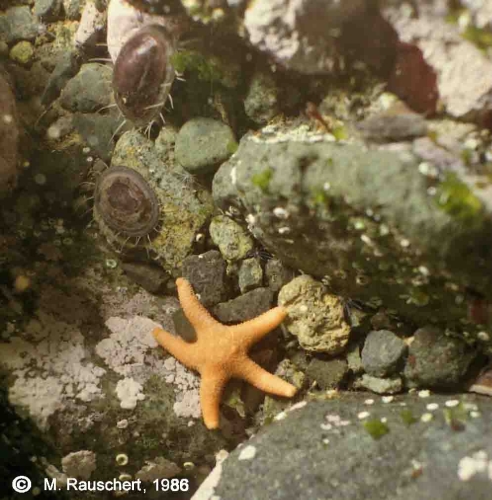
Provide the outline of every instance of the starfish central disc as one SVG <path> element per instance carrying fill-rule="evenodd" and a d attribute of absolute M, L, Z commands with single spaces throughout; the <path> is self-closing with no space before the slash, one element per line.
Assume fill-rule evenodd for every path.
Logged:
<path fill-rule="evenodd" d="M 280 396 L 291 397 L 296 393 L 296 387 L 263 369 L 248 356 L 249 349 L 283 321 L 287 313 L 284 307 L 276 307 L 253 319 L 233 326 L 224 325 L 214 319 L 200 302 L 194 293 L 191 285 L 185 278 L 178 278 L 176 282 L 181 305 L 186 316 L 196 331 L 196 342 L 190 343 L 160 328 L 154 329 L 153 334 L 159 344 L 184 365 L 199 372 L 201 376 L 200 399 L 204 422 L 208 429 L 215 429 L 219 427 L 219 407 L 221 395 L 229 379 L 234 378 L 243 379 L 264 392 Z"/>

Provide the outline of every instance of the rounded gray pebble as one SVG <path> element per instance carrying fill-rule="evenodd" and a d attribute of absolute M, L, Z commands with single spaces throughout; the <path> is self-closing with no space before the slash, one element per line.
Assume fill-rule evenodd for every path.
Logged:
<path fill-rule="evenodd" d="M 233 132 L 229 126 L 220 121 L 208 118 L 194 118 L 186 123 L 180 130 L 177 138 L 175 151 L 177 161 L 189 172 L 196 175 L 210 173 L 217 169 L 220 164 L 226 160 L 235 152 L 237 145 L 235 137 Z"/>

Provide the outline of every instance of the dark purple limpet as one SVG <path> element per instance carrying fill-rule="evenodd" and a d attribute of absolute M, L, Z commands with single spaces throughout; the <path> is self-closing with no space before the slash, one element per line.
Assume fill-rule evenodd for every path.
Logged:
<path fill-rule="evenodd" d="M 145 126 L 159 115 L 161 109 L 169 94 L 170 88 L 175 76 L 175 71 L 169 60 L 175 50 L 175 44 L 173 39 L 163 27 L 158 25 L 146 25 L 131 36 L 121 49 L 114 65 L 113 82 L 113 88 L 116 102 L 123 115 L 137 126 Z"/>
<path fill-rule="evenodd" d="M 158 199 L 151 187 L 141 174 L 129 168 L 122 166 L 115 166 L 108 169 L 100 175 L 95 188 L 94 208 L 107 226 L 118 234 L 128 237 L 144 237 L 153 231 L 159 223 L 160 211 Z"/>

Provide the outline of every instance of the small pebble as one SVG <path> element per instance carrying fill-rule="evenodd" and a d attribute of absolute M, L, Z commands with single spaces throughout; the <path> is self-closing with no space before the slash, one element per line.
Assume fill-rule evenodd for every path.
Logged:
<path fill-rule="evenodd" d="M 439 405 L 436 403 L 429 403 L 426 407 L 429 411 L 433 411 L 439 408 Z"/>
<path fill-rule="evenodd" d="M 382 398 L 382 402 L 385 403 L 389 403 L 393 401 L 394 400 L 394 396 L 383 396 Z"/>
<path fill-rule="evenodd" d="M 366 399 L 364 402 L 364 404 L 368 405 L 372 405 L 374 403 L 374 399 Z"/>
<path fill-rule="evenodd" d="M 360 412 L 358 415 L 358 418 L 362 420 L 363 419 L 367 418 L 370 414 L 369 412 L 365 411 L 364 412 Z"/>
<path fill-rule="evenodd" d="M 421 421 L 424 422 L 429 422 L 434 418 L 432 414 L 430 413 L 424 413 L 421 417 Z"/>
<path fill-rule="evenodd" d="M 418 396 L 421 398 L 426 398 L 430 396 L 430 391 L 428 390 L 421 390 L 423 391 L 419 391 Z"/>

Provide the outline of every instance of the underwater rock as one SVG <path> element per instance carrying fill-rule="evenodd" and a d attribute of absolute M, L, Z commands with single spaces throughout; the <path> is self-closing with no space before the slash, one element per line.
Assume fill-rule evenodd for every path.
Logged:
<path fill-rule="evenodd" d="M 422 158 L 416 145 L 426 137 L 407 143 L 371 145 L 356 141 L 336 142 L 327 134 L 310 132 L 302 126 L 271 125 L 258 132 L 244 136 L 235 155 L 221 166 L 213 180 L 213 195 L 217 205 L 226 211 L 233 207 L 241 211 L 254 235 L 267 249 L 275 253 L 286 265 L 325 280 L 334 291 L 348 297 L 384 304 L 417 321 L 468 322 L 467 289 L 476 290 L 489 299 L 492 288 L 492 205 L 486 176 L 473 177 L 461 158 L 464 153 L 455 152 L 444 144 L 454 133 L 437 133 L 433 148 L 452 156 L 453 161 L 440 161 L 436 154 Z M 462 144 L 467 142 L 458 125 L 448 124 L 443 129 L 456 130 Z"/>
<path fill-rule="evenodd" d="M 406 351 L 407 347 L 403 340 L 396 336 L 393 332 L 384 330 L 370 332 L 365 341 L 361 354 L 363 367 L 366 372 L 374 376 L 383 377 L 394 372 Z"/>
<path fill-rule="evenodd" d="M 353 387 L 359 389 L 366 389 L 375 393 L 380 394 L 393 394 L 401 392 L 403 388 L 403 383 L 400 377 L 383 378 L 372 376 L 367 374 L 363 374 L 361 378 L 354 381 Z"/>
<path fill-rule="evenodd" d="M 414 339 L 410 346 L 407 362 L 404 373 L 407 380 L 421 387 L 452 389 L 456 389 L 463 383 L 469 367 L 476 355 L 476 351 L 465 344 L 461 339 L 445 336 L 438 328 L 427 326 L 415 331 Z"/>
<path fill-rule="evenodd" d="M 258 258 L 249 258 L 242 261 L 238 272 L 238 277 L 239 287 L 242 293 L 249 291 L 262 285 L 263 277 L 263 272 Z"/>
<path fill-rule="evenodd" d="M 333 355 L 342 352 L 347 344 L 350 332 L 350 327 L 345 321 L 343 307 L 338 297 L 328 293 L 324 285 L 307 275 L 301 275 L 285 285 L 279 292 L 278 303 L 287 309 L 288 315 L 284 323 L 289 332 L 297 337 L 302 348 L 309 351 L 327 353 Z"/>
<path fill-rule="evenodd" d="M 294 271 L 284 266 L 282 262 L 277 259 L 273 258 L 273 259 L 268 260 L 265 266 L 265 277 L 267 281 L 268 285 L 274 292 L 278 291 L 295 277 Z"/>
<path fill-rule="evenodd" d="M 266 71 L 256 70 L 253 75 L 249 83 L 247 93 L 244 99 L 244 109 L 247 116 L 254 122 L 259 125 L 264 125 L 280 112 L 280 89 L 274 77 L 271 73 Z"/>
<path fill-rule="evenodd" d="M 226 298 L 227 290 L 225 281 L 226 273 L 226 264 L 221 255 L 217 250 L 211 250 L 199 255 L 191 255 L 183 260 L 182 272 L 182 276 L 188 280 L 192 285 L 195 292 L 200 296 L 200 300 L 206 307 L 217 304 Z"/>
<path fill-rule="evenodd" d="M 307 368 L 306 373 L 311 380 L 315 381 L 320 389 L 325 390 L 335 389 L 339 387 L 345 376 L 348 370 L 347 361 L 340 359 L 322 360 L 317 358 L 313 358 Z"/>
<path fill-rule="evenodd" d="M 222 323 L 230 323 L 247 321 L 266 312 L 270 309 L 273 299 L 273 292 L 267 288 L 256 288 L 233 299 L 215 306 L 212 310 L 213 315 Z"/>
<path fill-rule="evenodd" d="M 19 169 L 18 162 L 18 154 L 19 132 L 15 97 L 9 84 L 2 74 L 0 69 L 0 196 L 4 195 L 12 190 L 15 185 Z"/>
<path fill-rule="evenodd" d="M 176 140 L 176 159 L 181 166 L 193 175 L 201 175 L 209 173 L 216 170 L 220 164 L 229 158 L 233 153 L 237 147 L 237 145 L 234 134 L 230 127 L 224 123 L 215 119 L 197 117 L 186 122 L 180 130 Z"/>
<path fill-rule="evenodd" d="M 110 68 L 97 63 L 89 63 L 81 66 L 80 71 L 72 78 L 68 81 L 62 92 L 60 101 L 62 106 L 66 109 L 72 111 L 79 111 L 83 113 L 95 112 L 111 103 L 111 73 Z"/>
<path fill-rule="evenodd" d="M 433 395 L 430 399 L 423 400 L 414 395 L 398 396 L 390 403 L 377 399 L 371 407 L 364 406 L 365 394 L 345 394 L 326 401 L 314 401 L 298 405 L 280 414 L 278 419 L 236 449 L 224 460 L 219 463 L 192 498 L 196 500 L 207 500 L 212 498 L 243 499 L 245 490 L 250 498 L 293 500 L 301 498 L 327 498 L 327 494 L 333 498 L 343 499 L 370 498 L 395 498 L 401 496 L 407 500 L 432 500 L 437 499 L 458 500 L 464 498 L 487 498 L 490 493 L 492 462 L 492 437 L 489 421 L 492 410 L 492 399 L 478 396 L 462 396 L 454 397 Z M 440 409 L 430 414 L 425 407 L 432 402 Z M 420 417 L 427 413 L 431 415 L 431 421 L 421 421 Z M 367 410 L 368 415 L 361 419 Z"/>
<path fill-rule="evenodd" d="M 235 261 L 245 258 L 253 248 L 253 240 L 249 234 L 236 222 L 232 219 L 226 216 L 221 215 L 213 218 L 210 224 L 210 235 L 214 243 L 218 246 L 223 258 L 229 261 Z"/>
<path fill-rule="evenodd" d="M 4 14 L 0 14 L 0 33 L 2 33 L 2 39 L 9 43 L 25 40 L 34 40 L 40 32 L 40 25 L 28 6 L 16 6 L 6 10 Z"/>

